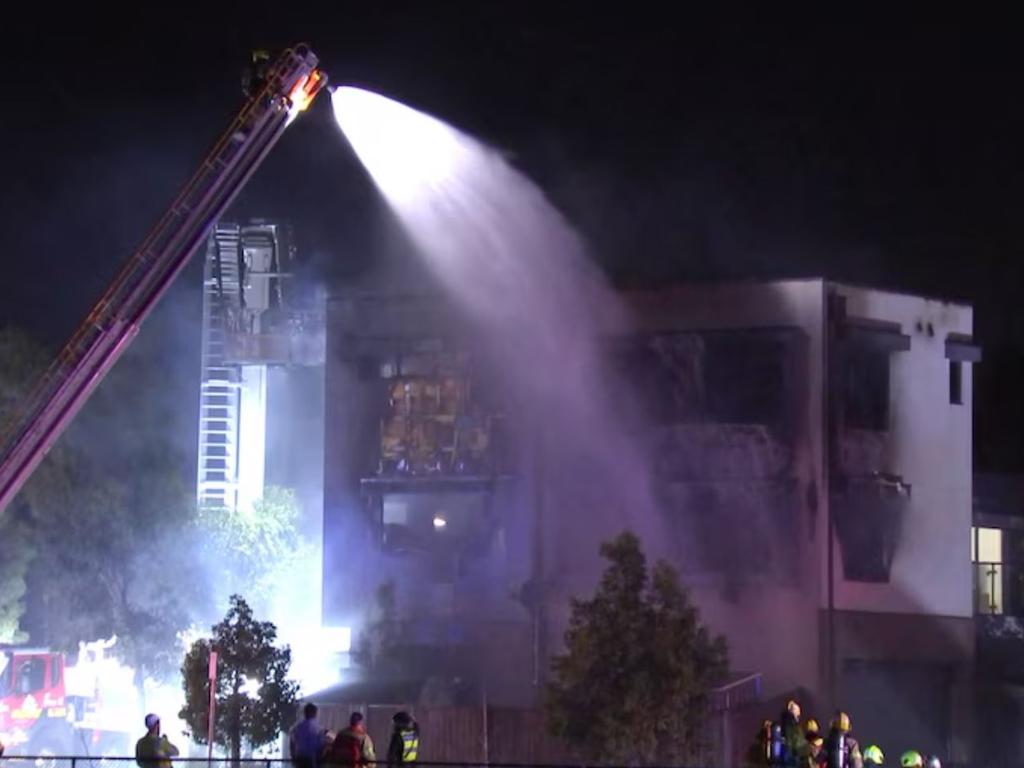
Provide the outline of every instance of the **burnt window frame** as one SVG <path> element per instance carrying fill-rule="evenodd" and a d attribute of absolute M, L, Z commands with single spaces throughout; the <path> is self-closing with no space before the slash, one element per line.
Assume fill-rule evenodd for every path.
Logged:
<path fill-rule="evenodd" d="M 952 405 L 964 405 L 963 390 L 963 363 L 958 360 L 949 360 L 949 403 Z"/>
<path fill-rule="evenodd" d="M 891 398 L 891 354 L 887 351 L 853 343 L 845 351 L 845 367 L 842 380 L 843 394 L 843 422 L 847 428 L 884 433 L 890 429 L 892 405 Z M 868 389 L 857 390 L 861 383 L 867 383 Z M 872 393 L 871 388 L 877 388 L 877 392 Z"/>

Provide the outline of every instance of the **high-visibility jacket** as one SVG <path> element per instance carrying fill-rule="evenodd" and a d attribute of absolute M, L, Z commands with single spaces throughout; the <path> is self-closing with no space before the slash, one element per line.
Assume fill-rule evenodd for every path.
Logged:
<path fill-rule="evenodd" d="M 408 728 L 396 729 L 393 733 L 388 752 L 388 764 L 390 768 L 394 768 L 400 765 L 407 765 L 414 762 L 418 759 L 419 741 L 419 733 L 418 728 L 414 726 Z"/>

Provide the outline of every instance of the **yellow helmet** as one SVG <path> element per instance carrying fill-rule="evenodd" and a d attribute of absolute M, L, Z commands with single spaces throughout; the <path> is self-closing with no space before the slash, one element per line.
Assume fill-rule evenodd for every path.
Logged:
<path fill-rule="evenodd" d="M 804 725 L 804 730 L 806 735 L 816 734 L 820 732 L 819 725 L 815 719 L 809 718 Z"/>
<path fill-rule="evenodd" d="M 793 719 L 799 720 L 801 715 L 801 708 L 799 704 L 794 700 L 789 700 L 786 705 L 786 710 L 795 718 Z"/>
<path fill-rule="evenodd" d="M 877 745 L 871 744 L 863 751 L 863 762 L 881 766 L 884 761 L 884 755 L 881 749 Z"/>
<path fill-rule="evenodd" d="M 911 750 L 903 753 L 900 762 L 902 768 L 923 768 L 924 763 L 923 756 L 917 750 Z"/>
<path fill-rule="evenodd" d="M 842 733 L 848 733 L 851 729 L 851 723 L 849 715 L 842 711 L 838 711 L 835 716 L 831 724 L 832 728 Z"/>

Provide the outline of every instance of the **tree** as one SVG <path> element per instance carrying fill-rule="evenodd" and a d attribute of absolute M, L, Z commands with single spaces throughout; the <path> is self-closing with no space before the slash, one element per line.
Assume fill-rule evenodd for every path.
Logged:
<path fill-rule="evenodd" d="M 205 603 L 201 571 L 194 566 L 195 501 L 189 483 L 195 471 L 176 438 L 161 386 L 168 374 L 165 362 L 155 364 L 153 350 L 143 345 L 131 349 L 104 380 L 39 469 L 47 469 L 45 486 L 37 486 L 38 473 L 26 489 L 33 545 L 37 554 L 29 572 L 30 609 L 26 618 L 33 640 L 70 653 L 82 642 L 117 636 L 111 653 L 133 669 L 141 706 L 145 707 L 145 679 L 171 679 L 180 667 L 181 649 L 178 634 L 189 626 Z"/>
<path fill-rule="evenodd" d="M 671 566 L 659 561 L 650 574 L 638 538 L 628 531 L 601 545 L 600 553 L 609 563 L 592 598 L 572 600 L 569 627 L 565 636 L 566 652 L 552 660 L 552 680 L 548 685 L 545 705 L 551 731 L 591 760 L 617 764 L 682 764 L 697 752 L 708 711 L 708 690 L 727 671 L 727 652 L 723 637 L 712 638 Z"/>
<path fill-rule="evenodd" d="M 27 589 L 26 577 L 28 568 L 34 554 L 26 527 L 14 521 L 0 521 L 0 643 L 22 643 L 29 639 L 21 627 L 21 618 L 25 609 L 24 599 Z"/>
<path fill-rule="evenodd" d="M 91 484 L 79 477 L 67 485 L 67 499 L 51 501 L 40 530 L 35 588 L 44 606 L 46 640 L 53 646 L 70 652 L 79 642 L 117 636 L 113 653 L 134 670 L 134 680 L 141 706 L 145 708 L 145 679 L 167 679 L 177 670 L 180 659 L 179 632 L 188 626 L 198 587 L 191 579 L 190 546 L 179 538 L 186 530 L 195 505 L 177 473 L 167 471 L 163 460 L 155 457 L 152 465 L 127 483 L 95 470 Z M 91 462 L 82 459 L 77 470 L 88 473 Z"/>
<path fill-rule="evenodd" d="M 301 508 L 293 490 L 269 485 L 251 509 L 228 509 L 220 507 L 206 507 L 199 510 L 199 526 L 213 582 L 225 586 L 227 595 L 244 590 L 264 601 L 289 582 L 306 582 L 306 570 L 315 563 L 309 544 L 300 533 Z M 273 606 L 262 602 L 256 606 L 262 611 L 269 611 Z"/>
<path fill-rule="evenodd" d="M 274 644 L 278 633 L 273 623 L 256 621 L 250 607 L 240 595 L 232 595 L 226 618 L 212 627 L 213 637 L 196 641 L 189 650 L 181 668 L 186 702 L 179 715 L 185 722 L 193 739 L 201 744 L 207 743 L 207 726 L 209 714 L 208 668 L 211 649 L 218 653 L 218 673 L 215 696 L 216 702 L 215 743 L 230 750 L 232 760 L 237 764 L 241 756 L 243 743 L 250 748 L 257 748 L 271 742 L 294 721 L 297 707 L 298 686 L 287 679 L 291 656 L 289 647 L 278 648 Z"/>
<path fill-rule="evenodd" d="M 23 491 L 5 511 L 0 511 L 0 643 L 24 642 L 29 639 L 21 623 L 26 607 L 25 601 L 29 568 L 35 556 L 30 522 L 40 506 L 42 494 L 57 482 L 55 471 L 65 457 L 59 447 L 50 453 Z M 44 371 L 49 360 L 48 352 L 27 334 L 14 327 L 0 328 L 0 423 L 6 427 L 15 415 L 39 375 Z"/>

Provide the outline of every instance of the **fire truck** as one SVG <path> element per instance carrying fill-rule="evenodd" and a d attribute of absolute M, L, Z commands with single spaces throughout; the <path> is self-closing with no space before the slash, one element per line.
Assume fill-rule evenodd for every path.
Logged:
<path fill-rule="evenodd" d="M 6 755 L 30 755 L 42 758 L 71 754 L 98 756 L 130 753 L 131 733 L 111 727 L 110 718 L 104 716 L 99 674 L 101 667 L 95 664 L 95 650 L 83 645 L 76 666 L 68 666 L 64 654 L 45 649 L 0 645 L 0 739 L 6 747 Z"/>

